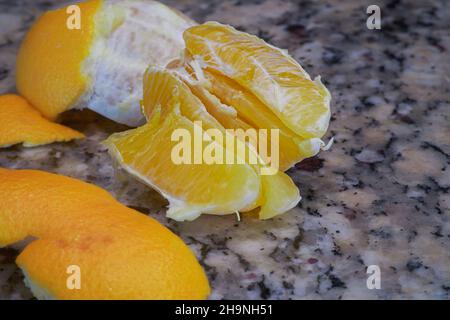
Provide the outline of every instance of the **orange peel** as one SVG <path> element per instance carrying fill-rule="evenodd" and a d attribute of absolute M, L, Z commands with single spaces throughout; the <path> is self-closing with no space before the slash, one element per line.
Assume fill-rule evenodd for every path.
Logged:
<path fill-rule="evenodd" d="M 139 102 L 142 96 L 142 75 L 149 63 L 156 65 L 165 66 L 169 61 L 182 55 L 184 48 L 182 32 L 196 23 L 179 12 L 155 1 L 131 0 L 118 1 L 106 0 L 90 0 L 75 4 L 79 7 L 80 19 L 80 28 L 68 27 L 68 20 L 77 13 L 69 10 L 65 7 L 44 13 L 33 25 L 23 40 L 17 59 L 17 70 L 16 85 L 18 92 L 42 113 L 46 118 L 53 119 L 66 110 L 77 108 L 89 108 L 117 122 L 132 126 L 136 126 L 145 122 L 139 107 Z"/>
<path fill-rule="evenodd" d="M 21 97 L 13 94 L 9 94 L 0 96 L 0 121 L 2 124 L 0 127 L 0 148 L 9 146 L 21 143 L 25 146 L 35 146 L 58 142 L 69 141 L 75 139 L 82 139 L 84 135 L 72 129 L 59 124 L 48 121 L 25 100 Z"/>
<path fill-rule="evenodd" d="M 10 170 L 0 168 L 0 247 L 6 246 L 29 237 L 36 239 L 26 246 L 17 259 L 17 263 L 24 272 L 27 282 L 37 298 L 70 299 L 205 299 L 210 291 L 208 280 L 194 255 L 181 239 L 155 220 L 126 207 L 118 202 L 106 191 L 96 186 L 72 178 L 34 170 Z M 80 268 L 80 287 L 73 289 L 68 286 L 68 267 L 74 265 Z"/>
<path fill-rule="evenodd" d="M 23 41 L 17 57 L 17 66 L 16 85 L 19 92 L 46 117 L 53 119 L 60 113 L 68 109 L 82 94 L 86 90 L 88 78 L 82 71 L 82 62 L 88 56 L 90 44 L 94 37 L 94 17 L 101 5 L 101 1 L 94 0 L 78 4 L 82 15 L 80 30 L 70 29 L 65 25 L 69 16 L 66 12 L 66 8 L 48 12 L 41 16 L 29 31 Z"/>

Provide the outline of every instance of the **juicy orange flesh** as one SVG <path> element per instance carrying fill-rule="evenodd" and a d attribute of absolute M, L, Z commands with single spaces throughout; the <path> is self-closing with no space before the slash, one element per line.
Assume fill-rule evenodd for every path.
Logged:
<path fill-rule="evenodd" d="M 287 211 L 293 206 L 297 204 L 300 199 L 299 191 L 291 179 L 287 175 L 283 173 L 283 166 L 286 167 L 286 161 L 282 156 L 286 157 L 286 153 L 283 153 L 286 147 L 282 140 L 280 144 L 281 160 L 281 166 L 279 171 L 274 175 L 261 175 L 262 191 L 260 197 L 257 202 L 247 208 L 243 209 L 244 212 L 252 210 L 257 207 L 261 207 L 259 213 L 260 219 L 267 219 Z M 244 129 L 242 130 L 256 129 L 235 115 L 233 115 L 228 106 L 221 105 L 221 103 L 217 98 L 202 87 L 193 85 L 192 90 L 203 103 L 210 114 L 215 118 L 227 129 Z M 261 154 L 257 139 L 255 140 L 246 140 L 246 142 L 253 145 L 254 150 Z M 268 135 L 268 141 L 267 148 L 271 149 L 271 144 L 270 135 Z M 268 164 L 268 159 L 262 159 L 264 161 Z M 268 156 L 271 156 L 269 151 Z"/>
<path fill-rule="evenodd" d="M 53 119 L 60 113 L 70 108 L 85 91 L 89 80 L 82 71 L 82 63 L 88 55 L 94 36 L 94 19 L 95 15 L 102 5 L 102 0 L 92 0 L 76 4 L 80 7 L 81 22 L 80 29 L 70 29 L 67 25 L 70 15 L 66 12 L 67 7 L 45 13 L 33 25 L 27 34 L 20 48 L 17 60 L 17 70 L 16 85 L 19 92 L 24 97 L 46 117 Z"/>
<path fill-rule="evenodd" d="M 283 170 L 287 169 L 285 158 L 287 154 L 282 152 L 286 146 L 281 139 L 280 148 L 281 166 L 275 175 L 261 175 L 261 194 L 257 201 L 251 205 L 240 211 L 246 212 L 254 209 L 260 206 L 259 217 L 262 219 L 267 219 L 290 210 L 295 205 L 300 201 L 299 191 L 289 176 L 283 173 Z M 249 130 L 256 129 L 244 121 L 231 111 L 229 106 L 221 104 L 219 99 L 201 86 L 197 85 L 191 85 L 192 91 L 202 102 L 205 106 L 208 112 L 216 119 L 227 129 L 236 129 Z M 243 141 L 252 145 L 255 150 L 261 155 L 258 137 L 255 140 L 251 139 Z M 271 149 L 271 140 L 269 134 L 268 139 L 267 148 Z M 261 161 L 269 164 L 269 159 L 262 157 Z M 266 155 L 271 156 L 270 151 Z"/>
<path fill-rule="evenodd" d="M 122 205 L 104 190 L 95 186 L 75 179 L 34 170 L 0 170 L 0 246 L 10 245 L 29 236 L 39 239 L 29 244 L 19 256 L 17 262 L 36 286 L 48 292 L 52 298 L 64 299 L 205 299 L 210 291 L 206 276 L 190 250 L 178 237 L 155 220 Z M 81 271 L 81 290 L 69 290 L 67 286 L 68 268 L 71 264 L 78 266 Z"/>
<path fill-rule="evenodd" d="M 234 149 L 227 144 L 226 137 L 231 135 L 234 145 L 245 143 L 227 131 L 208 111 L 210 111 L 194 93 L 195 89 L 184 82 L 174 73 L 151 67 L 144 78 L 144 89 L 143 111 L 149 122 L 143 127 L 114 136 L 105 143 L 110 146 L 111 152 L 130 172 L 157 189 L 171 201 L 170 197 L 183 201 L 185 206 L 197 206 L 199 211 L 224 214 L 239 211 L 247 211 L 259 206 L 267 206 L 259 174 L 259 164 L 239 164 L 238 160 L 248 162 L 248 157 L 252 151 L 244 144 L 245 158 L 239 158 Z M 225 153 L 232 156 L 232 164 L 194 164 L 173 165 L 171 154 L 177 143 L 169 140 L 175 129 L 184 129 L 194 137 L 194 121 L 201 121 L 204 130 L 213 129 L 222 134 L 223 140 L 219 142 Z M 286 174 L 278 171 L 276 181 L 284 181 L 286 189 L 296 190 L 290 193 L 279 194 L 279 203 L 270 205 L 278 215 L 277 205 L 284 208 L 299 199 L 297 190 L 294 184 L 279 179 L 278 176 Z M 265 178 L 265 189 L 271 188 L 272 175 Z M 191 216 L 171 215 L 169 210 L 169 216 L 180 219 L 191 219 Z M 170 177 L 176 177 L 186 182 L 182 184 L 175 183 Z M 204 151 L 210 143 L 204 141 L 200 150 Z M 191 150 L 195 152 L 192 140 Z M 252 193 L 247 192 L 250 185 Z"/>
<path fill-rule="evenodd" d="M 262 176 L 262 186 L 264 194 L 264 203 L 261 207 L 259 214 L 259 219 L 269 219 L 286 212 L 296 206 L 301 199 L 300 194 L 298 189 L 290 177 L 283 172 L 279 171 L 276 175 L 266 176 Z"/>
<path fill-rule="evenodd" d="M 146 74 L 143 106 L 143 110 L 148 120 L 147 124 L 139 128 L 111 136 L 106 142 L 112 155 L 130 172 L 162 193 L 170 202 L 169 216 L 179 219 L 192 219 L 198 216 L 202 210 L 212 213 L 232 213 L 254 202 L 259 194 L 260 180 L 253 168 L 245 163 L 237 164 L 236 155 L 225 144 L 225 140 L 209 142 L 201 139 L 200 144 L 194 143 L 197 130 L 202 135 L 207 135 L 206 129 L 218 129 L 219 123 L 208 114 L 199 100 L 189 92 L 189 88 L 174 76 L 167 72 L 156 69 Z M 234 163 L 230 164 L 215 164 L 206 162 L 203 157 L 209 145 L 214 145 L 221 156 L 219 159 L 220 163 L 229 159 Z M 183 132 L 189 136 L 188 144 L 189 150 L 176 149 L 182 140 L 171 138 L 174 131 Z M 188 152 L 187 160 L 181 164 L 174 163 L 173 152 L 178 156 Z M 234 137 L 233 143 L 238 143 Z M 194 121 L 201 121 L 200 125 Z"/>
<path fill-rule="evenodd" d="M 220 127 L 219 121 L 209 115 L 206 109 L 199 99 L 193 94 L 186 84 L 181 81 L 175 76 L 165 71 L 156 68 L 150 69 L 147 73 L 148 76 L 144 78 L 144 96 L 142 108 L 148 120 L 152 115 L 157 106 L 161 106 L 161 117 L 164 117 L 168 114 L 173 112 L 176 106 L 180 108 L 180 113 L 192 121 L 202 121 L 202 125 L 207 129 L 216 128 Z"/>
<path fill-rule="evenodd" d="M 262 129 L 279 129 L 279 139 L 280 169 L 284 171 L 306 158 L 316 155 L 317 150 L 313 148 L 310 140 L 300 137 L 282 123 L 274 113 L 261 102 L 250 92 L 231 79 L 217 73 L 205 70 L 204 75 L 208 81 L 205 86 L 211 95 L 218 98 L 220 102 L 232 107 L 237 112 L 233 120 L 233 115 L 222 112 L 220 115 L 217 110 L 207 109 L 210 113 L 212 112 L 225 128 L 241 128 L 245 130 L 249 128 Z M 268 134 L 268 148 L 271 149 L 271 136 Z M 208 99 L 207 94 L 200 95 L 204 100 Z M 206 107 L 212 104 L 204 102 Z"/>
<path fill-rule="evenodd" d="M 329 118 L 329 93 L 318 80 L 313 81 L 296 61 L 280 50 L 268 45 L 261 40 L 217 23 L 208 23 L 190 28 L 183 33 L 186 44 L 186 55 L 184 60 L 171 61 L 166 70 L 150 67 L 144 77 L 144 98 L 141 107 L 149 123 L 141 128 L 114 136 L 107 141 L 112 155 L 131 173 L 160 191 L 170 202 L 168 215 L 181 220 L 195 218 L 201 213 L 230 213 L 232 209 L 246 211 L 260 206 L 260 219 L 267 219 L 284 212 L 295 206 L 300 199 L 299 192 L 292 180 L 282 172 L 305 158 L 316 155 L 323 143 L 320 139 L 327 127 Z M 171 150 L 177 146 L 168 140 L 172 132 L 181 128 L 192 134 L 196 121 L 201 121 L 204 129 L 214 129 L 221 133 L 234 129 L 246 130 L 279 129 L 280 170 L 272 176 L 260 176 L 270 162 L 256 141 L 233 133 L 237 141 L 244 144 L 247 154 L 257 154 L 259 162 L 255 164 L 248 163 L 247 169 L 253 169 L 259 179 L 259 189 L 256 196 L 244 206 L 242 201 L 233 203 L 224 201 L 224 196 L 217 191 L 207 192 L 205 188 L 228 192 L 236 187 L 232 178 L 222 176 L 220 169 L 215 176 L 207 165 L 187 164 L 172 168 Z M 182 177 L 190 183 L 182 187 L 173 182 L 176 177 Z M 275 143 L 268 131 L 268 150 L 272 151 Z M 235 153 L 220 141 L 227 153 Z M 207 146 L 203 140 L 200 150 L 204 150 Z M 235 200 L 241 200 L 245 197 L 241 193 Z M 162 156 L 157 160 L 155 153 Z M 242 181 L 247 181 L 248 177 L 243 177 Z"/>
<path fill-rule="evenodd" d="M 2 124 L 0 127 L 0 147 L 4 147 L 20 143 L 22 143 L 26 146 L 36 146 L 61 141 L 66 141 L 83 138 L 83 134 L 64 126 L 49 121 L 40 115 L 26 100 L 19 96 L 12 94 L 0 96 L 0 121 Z"/>
<path fill-rule="evenodd" d="M 120 162 L 138 172 L 138 176 L 145 181 L 158 188 L 162 193 L 196 206 L 215 207 L 214 211 L 227 213 L 231 213 L 240 209 L 242 205 L 246 205 L 253 201 L 259 192 L 259 179 L 251 167 L 245 164 L 213 165 L 204 163 L 194 164 L 194 157 L 189 157 L 190 163 L 177 165 L 172 160 L 172 152 L 176 147 L 179 141 L 171 141 L 171 136 L 174 130 L 184 130 L 194 137 L 194 125 L 192 121 L 180 115 L 171 113 L 160 119 L 151 119 L 149 123 L 141 127 L 118 135 L 114 135 L 107 140 L 107 145 L 113 146 L 113 156 L 116 149 L 120 156 Z M 201 152 L 205 150 L 207 143 L 202 141 Z M 194 138 L 190 142 L 192 152 L 194 152 Z M 220 145 L 221 152 L 225 155 L 227 151 Z"/>
<path fill-rule="evenodd" d="M 207 95 L 207 92 L 200 87 L 190 85 L 169 72 L 156 70 L 149 70 L 144 85 L 147 90 L 145 91 L 143 109 L 145 114 L 149 114 L 158 106 L 166 106 L 166 109 L 172 110 L 169 105 L 175 101 L 182 101 L 180 108 L 181 113 L 192 120 L 199 120 L 205 122 L 207 128 L 219 129 L 223 133 L 225 128 L 216 120 L 219 113 L 226 114 L 224 110 L 225 106 L 221 106 L 219 100 L 214 100 L 212 96 L 208 100 L 202 93 Z M 299 192 L 295 185 L 289 177 L 279 170 L 275 175 L 268 176 L 264 177 L 265 183 L 261 185 L 261 191 L 258 199 L 245 207 L 241 208 L 240 211 L 248 211 L 260 206 L 262 211 L 272 209 L 273 215 L 279 214 L 288 210 L 300 200 Z M 238 119 L 234 121 L 236 125 L 235 127 L 228 127 L 225 129 L 253 129 L 242 121 Z M 265 193 L 276 195 L 278 198 L 276 203 L 274 198 L 266 198 Z M 254 164 L 253 168 L 259 173 L 262 163 Z M 251 152 L 247 146 L 244 158 L 248 160 Z M 255 141 L 241 141 L 245 143 L 251 144 Z M 254 150 L 258 150 L 258 146 L 253 144 Z M 277 189 L 284 191 L 277 193 Z M 232 183 L 226 187 L 231 188 Z M 236 145 L 239 140 L 235 140 Z M 226 178 L 222 181 L 228 181 Z M 266 191 L 262 190 L 263 186 Z M 240 123 L 241 127 L 237 127 Z M 237 160 L 235 155 L 234 159 Z"/>
<path fill-rule="evenodd" d="M 301 137 L 307 138 L 322 137 L 327 128 L 329 117 L 329 94 L 323 85 L 311 80 L 309 76 L 296 61 L 281 50 L 269 45 L 259 38 L 236 30 L 232 27 L 213 22 L 203 24 L 189 28 L 184 33 L 187 51 L 195 58 L 200 58 L 206 67 L 214 70 L 232 79 L 251 92 L 276 114 L 279 119 L 289 128 Z"/>

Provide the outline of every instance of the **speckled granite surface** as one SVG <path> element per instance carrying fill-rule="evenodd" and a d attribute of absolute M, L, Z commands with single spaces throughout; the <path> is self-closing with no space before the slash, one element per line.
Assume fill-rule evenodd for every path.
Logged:
<path fill-rule="evenodd" d="M 289 51 L 313 77 L 320 74 L 333 95 L 333 115 L 328 137 L 334 136 L 336 141 L 332 149 L 300 164 L 289 172 L 301 190 L 304 199 L 298 208 L 274 220 L 263 222 L 245 217 L 239 223 L 235 217 L 203 217 L 191 223 L 178 223 L 164 219 L 165 202 L 159 195 L 127 177 L 116 177 L 110 159 L 99 142 L 113 132 L 124 128 L 88 112 L 70 113 L 64 117 L 64 123 L 82 131 L 89 137 L 83 141 L 28 149 L 17 147 L 0 150 L 0 166 L 11 168 L 35 168 L 73 176 L 106 188 L 124 203 L 152 215 L 179 234 L 196 253 L 207 271 L 213 290 L 211 298 L 244 299 L 346 299 L 355 298 L 386 299 L 425 298 L 448 299 L 450 294 L 450 111 L 450 5 L 445 1 L 339 1 L 283 1 L 279 0 L 221 1 L 166 1 L 199 21 L 214 20 L 235 25 Z M 20 40 L 31 23 L 40 12 L 62 1 L 0 1 L 0 93 L 14 91 L 14 62 Z M 22 283 L 22 274 L 14 265 L 17 249 L 0 249 L 0 299 L 27 299 L 32 297 Z M 367 30 L 365 8 L 370 4 L 379 4 L 382 11 L 382 30 Z M 366 267 L 373 264 L 381 267 L 381 290 L 368 290 L 366 286 Z"/>

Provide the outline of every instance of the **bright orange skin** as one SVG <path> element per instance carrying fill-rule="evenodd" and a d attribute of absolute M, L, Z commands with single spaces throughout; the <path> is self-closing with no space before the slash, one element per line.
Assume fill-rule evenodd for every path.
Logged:
<path fill-rule="evenodd" d="M 19 93 L 23 96 L 45 116 L 53 120 L 60 113 L 70 108 L 85 91 L 89 80 L 82 72 L 82 63 L 88 55 L 94 36 L 94 16 L 101 6 L 102 0 L 91 0 L 79 4 L 81 19 L 81 29 L 68 29 L 67 20 L 71 15 L 66 12 L 66 7 L 43 14 L 33 25 L 27 34 L 21 46 L 17 60 L 17 70 L 16 85 Z"/>
<path fill-rule="evenodd" d="M 33 146 L 46 144 L 61 141 L 68 141 L 74 139 L 79 139 L 84 137 L 84 135 L 70 128 L 48 121 L 25 100 L 21 97 L 13 94 L 9 94 L 0 96 L 0 121 L 2 124 L 0 127 L 0 148 L 20 143 L 23 143 L 27 146 Z"/>
<path fill-rule="evenodd" d="M 26 272 L 36 285 L 46 290 L 50 296 L 60 299 L 205 299 L 210 291 L 208 281 L 201 267 L 193 254 L 181 239 L 155 220 L 122 205 L 103 189 L 75 179 L 40 171 L 0 169 L 0 246 L 8 245 L 30 236 L 38 238 L 26 247 L 17 259 L 18 265 Z M 81 271 L 81 289 L 69 290 L 66 285 L 69 275 L 66 268 L 71 265 L 78 265 Z"/>

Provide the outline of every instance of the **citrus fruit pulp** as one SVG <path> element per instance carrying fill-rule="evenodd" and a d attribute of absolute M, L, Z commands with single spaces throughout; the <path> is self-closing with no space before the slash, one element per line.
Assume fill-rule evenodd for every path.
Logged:
<path fill-rule="evenodd" d="M 200 102 L 195 96 L 189 94 L 186 87 L 174 77 L 163 71 L 154 71 L 145 76 L 146 83 L 152 83 L 151 87 L 146 87 L 144 94 L 143 109 L 148 118 L 148 123 L 142 127 L 113 135 L 105 141 L 112 155 L 126 170 L 153 187 L 169 200 L 168 216 L 178 220 L 191 220 L 197 218 L 203 211 L 214 214 L 233 213 L 254 202 L 259 195 L 260 179 L 252 167 L 246 164 L 231 164 L 227 165 L 200 163 L 193 158 L 195 152 L 192 139 L 192 152 L 187 163 L 175 164 L 173 160 L 173 151 L 179 143 L 170 138 L 175 130 L 184 130 L 193 138 L 195 130 L 200 130 L 201 135 L 207 134 L 204 129 L 217 127 L 215 120 L 207 114 Z M 227 150 L 224 143 L 217 146 L 224 156 L 235 157 L 231 150 Z M 202 121 L 203 128 L 196 127 L 193 121 Z M 206 144 L 202 143 L 200 152 L 202 157 Z M 157 79 L 155 84 L 153 80 L 153 74 Z M 149 88 L 158 92 L 148 92 Z M 151 110 L 144 106 L 152 106 Z"/>
<path fill-rule="evenodd" d="M 319 138 L 304 139 L 285 126 L 262 102 L 250 92 L 232 80 L 224 76 L 207 69 L 202 71 L 203 81 L 201 84 L 196 84 L 194 79 L 192 86 L 199 97 L 207 107 L 208 111 L 226 128 L 240 128 L 244 129 L 253 128 L 260 130 L 267 129 L 279 129 L 279 135 L 280 170 L 284 171 L 306 158 L 316 155 L 324 144 Z M 269 135 L 269 144 L 271 144 Z"/>
<path fill-rule="evenodd" d="M 285 125 L 302 138 L 313 138 L 322 137 L 328 126 L 330 115 L 330 95 L 328 91 L 321 83 L 319 78 L 313 81 L 298 63 L 284 51 L 268 44 L 255 36 L 238 31 L 232 27 L 213 22 L 209 22 L 189 28 L 183 34 L 186 45 L 186 49 L 194 59 L 199 59 L 203 68 L 208 68 L 228 77 L 253 94 L 273 112 Z"/>
<path fill-rule="evenodd" d="M 223 128 L 207 111 L 201 100 L 194 95 L 187 84 L 175 73 L 157 68 L 150 68 L 144 77 L 144 89 L 143 112 L 148 118 L 148 123 L 140 128 L 113 135 L 105 142 L 114 158 L 129 172 L 156 189 L 169 200 L 168 216 L 178 220 L 191 220 L 197 218 L 201 213 L 224 214 L 250 210 L 258 206 L 271 207 L 275 215 L 281 213 L 278 208 L 284 210 L 297 204 L 300 198 L 294 183 L 284 173 L 279 171 L 273 176 L 260 176 L 260 170 L 264 163 L 250 163 L 245 157 L 256 153 L 255 149 Z M 222 154 L 230 156 L 214 163 L 197 163 L 191 159 L 190 163 L 173 164 L 173 151 L 176 145 L 171 137 L 175 130 L 185 130 L 195 137 L 195 122 L 201 122 L 205 130 L 201 135 L 209 135 L 208 129 L 213 129 L 218 134 L 232 139 L 233 143 L 229 144 L 227 139 L 208 138 L 208 142 L 202 144 L 199 150 L 200 158 L 211 145 L 218 144 Z M 277 201 L 272 197 L 266 197 L 265 193 L 276 195 Z M 283 192 L 277 193 L 280 185 L 285 186 Z M 276 188 L 273 190 L 272 181 L 277 181 Z M 232 159 L 231 163 L 226 163 L 224 159 Z M 237 152 L 238 148 L 244 149 L 243 153 Z M 195 144 L 190 149 L 195 151 Z"/>

